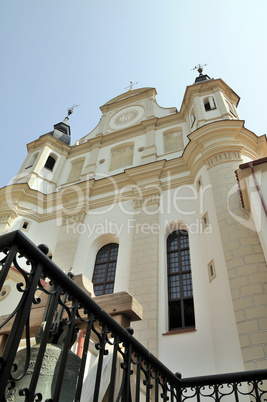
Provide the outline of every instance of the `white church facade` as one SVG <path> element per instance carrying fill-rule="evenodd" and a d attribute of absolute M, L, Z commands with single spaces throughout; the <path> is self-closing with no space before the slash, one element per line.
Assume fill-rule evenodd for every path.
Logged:
<path fill-rule="evenodd" d="M 221 79 L 212 79 L 201 73 L 194 84 L 187 87 L 180 110 L 157 105 L 155 88 L 140 88 L 128 91 L 101 106 L 102 116 L 98 125 L 72 146 L 69 119 L 55 125 L 53 131 L 40 137 L 27 145 L 28 154 L 12 184 L 0 190 L 0 234 L 20 229 L 36 244 L 44 243 L 49 246 L 55 263 L 66 272 L 72 267 L 75 275 L 84 274 L 94 285 L 95 295 L 128 291 L 143 307 L 143 320 L 132 323 L 135 337 L 172 371 L 190 376 L 267 368 L 267 214 L 266 204 L 267 200 L 267 144 L 265 136 L 259 137 L 246 128 L 237 111 L 239 96 Z M 7 292 L 0 297 L 1 316 L 12 306 L 12 292 L 16 279 L 10 276 L 6 284 Z"/>

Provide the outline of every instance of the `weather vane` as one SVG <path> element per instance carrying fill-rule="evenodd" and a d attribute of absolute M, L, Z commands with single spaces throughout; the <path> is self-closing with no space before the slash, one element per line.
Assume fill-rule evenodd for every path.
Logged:
<path fill-rule="evenodd" d="M 68 117 L 69 119 L 69 117 L 73 112 L 73 110 L 74 108 L 80 106 L 75 104 L 72 106 L 73 107 L 67 109 L 68 113 L 67 119 Z"/>
<path fill-rule="evenodd" d="M 130 82 L 130 86 L 129 86 L 124 89 L 129 89 L 127 90 L 132 91 L 133 87 L 133 86 L 138 84 L 138 82 L 134 83 L 131 81 Z"/>
<path fill-rule="evenodd" d="M 203 67 L 207 66 L 209 64 L 199 64 L 192 69 L 193 70 L 197 70 L 199 73 L 199 75 L 202 75 L 203 69 Z"/>

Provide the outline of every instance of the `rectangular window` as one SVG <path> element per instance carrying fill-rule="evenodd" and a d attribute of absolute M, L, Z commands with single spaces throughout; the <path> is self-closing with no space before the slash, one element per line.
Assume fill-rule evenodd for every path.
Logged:
<path fill-rule="evenodd" d="M 185 231 L 180 231 L 178 230 L 173 232 L 168 236 L 167 243 L 167 257 L 168 279 L 168 296 L 169 318 L 169 330 L 191 328 L 195 327 L 194 307 L 191 268 L 189 244 L 188 233 Z"/>
<path fill-rule="evenodd" d="M 216 274 L 214 261 L 213 259 L 208 265 L 208 271 L 209 279 L 210 283 L 216 276 Z"/>

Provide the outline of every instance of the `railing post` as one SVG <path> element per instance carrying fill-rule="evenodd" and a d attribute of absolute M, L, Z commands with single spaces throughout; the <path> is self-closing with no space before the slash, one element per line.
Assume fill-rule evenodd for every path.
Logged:
<path fill-rule="evenodd" d="M 85 334 L 85 338 L 83 348 L 82 357 L 79 374 L 76 392 L 75 397 L 75 401 L 80 401 L 84 376 L 86 361 L 88 351 L 89 347 L 90 338 L 93 322 L 93 318 L 94 320 L 93 314 L 89 314 L 88 316 L 86 329 Z"/>
<path fill-rule="evenodd" d="M 119 344 L 119 340 L 118 336 L 114 335 L 113 354 L 112 360 L 111 375 L 109 391 L 109 397 L 108 402 L 112 402 L 114 401 L 115 383 L 117 366 L 118 352 Z"/>
<path fill-rule="evenodd" d="M 0 401 L 4 400 L 4 396 L 7 382 L 10 377 L 10 374 L 12 367 L 25 325 L 28 320 L 32 304 L 34 298 L 34 294 L 42 273 L 42 265 L 38 264 L 35 270 L 32 274 L 33 276 L 29 282 L 28 287 L 23 296 L 24 300 L 19 310 L 16 315 L 12 330 L 9 335 L 0 363 Z"/>
<path fill-rule="evenodd" d="M 93 402 L 98 402 L 99 393 L 101 380 L 101 375 L 104 355 L 108 355 L 108 350 L 105 349 L 106 343 L 107 330 L 107 326 L 103 323 L 101 323 L 102 327 L 100 334 L 96 334 L 99 336 L 99 342 L 95 345 L 97 350 L 99 350 L 98 361 L 97 371 L 96 376 L 94 394 Z"/>
<path fill-rule="evenodd" d="M 10 267 L 18 251 L 18 247 L 15 245 L 13 245 L 10 249 L 8 254 L 6 258 L 5 259 L 4 264 L 2 261 L 3 266 L 1 271 L 0 272 L 0 290 L 1 290 L 4 283 L 8 274 Z"/>
<path fill-rule="evenodd" d="M 47 319 L 44 332 L 41 341 L 39 350 L 35 364 L 35 365 L 31 380 L 29 387 L 29 398 L 34 398 L 35 391 L 39 377 L 40 372 L 44 355 L 48 341 L 50 333 L 50 330 L 55 312 L 57 308 L 59 296 L 62 289 L 58 286 L 55 292 L 52 296 L 51 304 L 50 307 L 49 312 L 47 316 Z"/>

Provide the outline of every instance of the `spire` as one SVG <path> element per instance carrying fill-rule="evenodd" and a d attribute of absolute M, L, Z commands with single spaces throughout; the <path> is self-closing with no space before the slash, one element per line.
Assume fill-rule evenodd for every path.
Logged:
<path fill-rule="evenodd" d="M 68 118 L 65 118 L 63 122 L 58 123 L 54 125 L 54 130 L 51 134 L 56 138 L 65 143 L 68 145 L 70 145 L 71 136 L 71 132 L 68 120 Z"/>
<path fill-rule="evenodd" d="M 67 115 L 62 122 L 60 122 L 54 125 L 54 130 L 51 132 L 47 134 L 49 134 L 63 142 L 67 144 L 68 145 L 70 145 L 71 136 L 71 132 L 69 122 L 69 116 L 73 113 L 73 109 L 79 106 L 74 104 L 72 107 L 67 109 L 68 113 Z"/>

